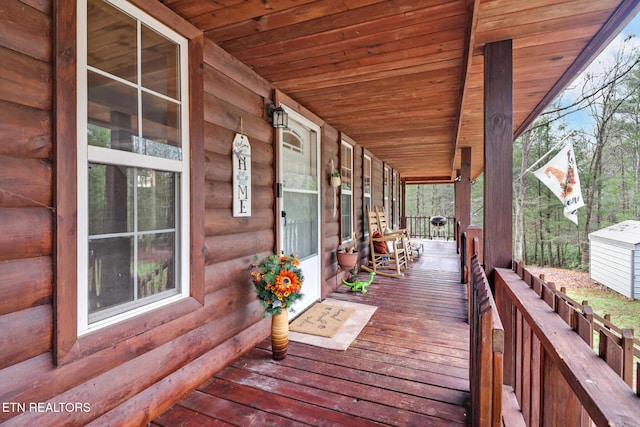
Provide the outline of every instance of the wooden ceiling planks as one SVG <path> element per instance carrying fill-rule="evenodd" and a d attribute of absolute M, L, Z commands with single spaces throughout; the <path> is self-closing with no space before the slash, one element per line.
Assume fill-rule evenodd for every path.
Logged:
<path fill-rule="evenodd" d="M 514 129 L 522 129 L 567 79 L 567 69 L 574 73 L 625 21 L 624 17 L 638 10 L 638 0 L 433 0 L 427 1 L 401 0 L 159 0 L 203 32 L 205 36 L 278 88 L 399 171 L 404 179 L 451 180 L 460 166 L 459 147 L 472 147 L 472 176 L 476 178 L 483 168 L 483 46 L 490 42 L 513 38 L 514 88 Z"/>
<path fill-rule="evenodd" d="M 260 24 L 258 28 L 243 36 L 230 37 L 225 34 L 227 30 L 220 28 L 216 31 L 205 31 L 206 36 L 219 41 L 222 45 L 238 52 L 243 46 L 252 47 L 276 43 L 280 40 L 302 39 L 311 34 L 316 34 L 330 31 L 337 28 L 347 28 L 373 19 L 377 19 L 388 14 L 393 14 L 394 10 L 383 1 L 375 0 L 365 0 L 352 5 L 342 4 L 346 2 L 331 0 L 324 0 L 293 8 L 280 14 L 266 15 L 243 21 L 239 20 L 230 28 L 231 32 L 239 26 L 253 27 L 256 22 Z M 403 1 L 394 12 L 411 10 L 411 2 Z"/>

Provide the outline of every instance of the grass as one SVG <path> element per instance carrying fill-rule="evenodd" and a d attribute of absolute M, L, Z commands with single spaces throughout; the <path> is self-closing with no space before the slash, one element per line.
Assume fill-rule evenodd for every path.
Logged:
<path fill-rule="evenodd" d="M 629 299 L 616 292 L 604 287 L 582 288 L 575 288 L 571 287 L 566 289 L 566 293 L 573 299 L 581 303 L 586 299 L 595 313 L 603 317 L 606 313 L 611 315 L 611 322 L 621 328 L 633 328 L 635 337 L 640 336 L 640 300 L 635 300 Z"/>
<path fill-rule="evenodd" d="M 610 314 L 612 323 L 621 328 L 632 328 L 637 339 L 640 335 L 640 300 L 632 300 L 606 287 L 599 285 L 595 287 L 590 287 L 566 288 L 566 294 L 573 299 L 580 303 L 586 300 L 596 314 L 602 317 L 606 314 Z M 639 358 L 634 357 L 633 378 L 638 378 L 637 373 Z M 597 333 L 594 333 L 594 351 L 597 352 L 599 337 Z M 638 392 L 635 385 L 631 387 L 634 391 Z"/>

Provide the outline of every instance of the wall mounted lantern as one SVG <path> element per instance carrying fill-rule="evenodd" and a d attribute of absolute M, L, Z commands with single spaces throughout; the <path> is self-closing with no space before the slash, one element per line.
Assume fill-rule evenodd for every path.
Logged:
<path fill-rule="evenodd" d="M 288 128 L 288 115 L 282 106 L 276 107 L 272 104 L 267 104 L 267 114 L 272 117 L 272 126 L 275 128 Z"/>

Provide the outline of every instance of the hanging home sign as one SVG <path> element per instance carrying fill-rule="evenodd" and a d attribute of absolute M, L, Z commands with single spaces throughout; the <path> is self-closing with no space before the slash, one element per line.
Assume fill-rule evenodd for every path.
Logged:
<path fill-rule="evenodd" d="M 232 151 L 233 171 L 233 217 L 240 217 L 251 216 L 251 147 L 247 137 L 242 134 L 236 134 L 234 138 Z"/>

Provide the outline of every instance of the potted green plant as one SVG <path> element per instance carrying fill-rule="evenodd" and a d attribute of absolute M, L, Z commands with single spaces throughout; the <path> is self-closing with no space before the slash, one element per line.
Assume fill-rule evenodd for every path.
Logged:
<path fill-rule="evenodd" d="M 341 183 L 341 179 L 340 174 L 338 171 L 336 171 L 331 174 L 331 182 L 330 180 L 331 185 L 333 188 L 337 188 L 340 187 Z"/>

